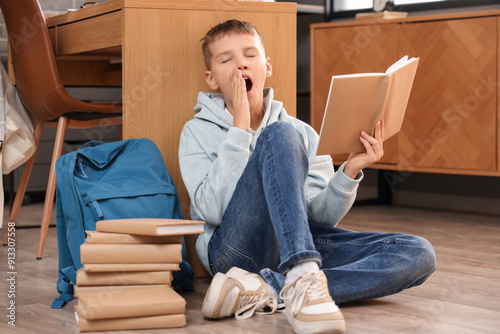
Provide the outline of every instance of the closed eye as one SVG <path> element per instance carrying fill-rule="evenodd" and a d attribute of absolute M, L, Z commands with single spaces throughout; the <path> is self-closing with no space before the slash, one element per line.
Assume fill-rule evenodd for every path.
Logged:
<path fill-rule="evenodd" d="M 222 63 L 226 63 L 230 61 L 232 59 L 230 58 L 226 59 L 225 59 L 220 62 Z"/>

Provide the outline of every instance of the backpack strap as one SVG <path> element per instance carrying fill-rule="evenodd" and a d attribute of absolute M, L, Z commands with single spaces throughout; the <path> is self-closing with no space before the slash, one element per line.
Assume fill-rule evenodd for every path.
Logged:
<path fill-rule="evenodd" d="M 55 299 L 51 305 L 51 308 L 54 309 L 59 309 L 61 308 L 73 298 L 73 294 L 62 293 L 59 297 Z"/>
<path fill-rule="evenodd" d="M 60 277 L 57 284 L 57 290 L 61 293 L 59 297 L 55 299 L 51 305 L 51 308 L 56 309 L 60 309 L 73 298 L 74 290 L 73 285 L 66 280 L 68 280 L 72 282 L 76 282 L 76 275 L 74 266 L 69 266 L 71 267 L 64 268 L 60 270 Z M 61 275 L 65 277 L 61 277 Z"/>
<path fill-rule="evenodd" d="M 67 168 L 68 170 L 66 174 L 63 172 L 56 173 L 58 178 L 57 183 L 56 196 L 57 236 L 59 263 L 59 270 L 57 286 L 57 291 L 61 294 L 52 303 L 51 308 L 61 308 L 73 298 L 73 285 L 76 281 L 76 271 L 75 262 L 71 253 L 70 248 L 75 246 L 69 244 L 75 240 L 68 240 L 70 236 L 77 232 L 73 226 L 67 226 L 69 222 L 65 217 L 61 199 L 63 196 L 68 200 L 73 200 L 73 195 L 71 192 L 71 188 L 67 186 L 71 181 L 67 179 L 72 177 L 73 168 Z M 62 163 L 66 166 L 74 166 L 76 153 L 74 154 L 71 153 L 57 160 L 56 171 Z M 71 201 L 68 205 L 75 205 Z M 60 187 L 65 184 L 67 187 Z"/>

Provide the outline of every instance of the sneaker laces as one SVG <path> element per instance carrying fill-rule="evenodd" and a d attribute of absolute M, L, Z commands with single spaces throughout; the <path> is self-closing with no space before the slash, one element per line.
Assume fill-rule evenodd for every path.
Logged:
<path fill-rule="evenodd" d="M 239 320 L 243 320 L 248 318 L 255 314 L 261 315 L 262 314 L 270 314 L 275 312 L 278 306 L 276 298 L 271 295 L 265 295 L 269 292 L 265 289 L 261 289 L 259 293 L 245 293 L 241 295 L 241 300 L 239 309 L 236 310 L 235 315 L 235 319 Z"/>
<path fill-rule="evenodd" d="M 314 300 L 330 296 L 326 293 L 324 287 L 317 274 L 313 272 L 309 272 L 305 274 L 296 282 L 295 287 L 292 287 L 293 291 L 289 291 L 288 296 L 283 295 L 283 289 L 280 293 L 280 298 L 284 300 L 291 300 L 291 307 L 290 312 L 295 315 L 302 309 L 304 299 L 307 293 L 309 300 Z"/>

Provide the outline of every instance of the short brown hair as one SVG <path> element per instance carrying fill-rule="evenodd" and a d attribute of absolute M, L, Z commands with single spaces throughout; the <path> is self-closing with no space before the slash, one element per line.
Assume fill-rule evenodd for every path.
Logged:
<path fill-rule="evenodd" d="M 203 42 L 202 46 L 202 50 L 205 62 L 208 69 L 210 70 L 211 66 L 211 60 L 212 56 L 209 49 L 209 45 L 215 41 L 230 34 L 230 33 L 249 34 L 259 37 L 263 48 L 263 41 L 261 36 L 257 30 L 252 24 L 248 22 L 231 19 L 215 26 L 211 28 L 201 40 Z"/>

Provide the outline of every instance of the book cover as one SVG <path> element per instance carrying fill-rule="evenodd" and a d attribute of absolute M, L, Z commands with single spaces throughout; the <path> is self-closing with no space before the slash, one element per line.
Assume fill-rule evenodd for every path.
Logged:
<path fill-rule="evenodd" d="M 131 272 L 135 271 L 139 272 L 160 271 L 176 271 L 180 270 L 179 263 L 129 263 L 123 264 L 109 263 L 104 264 L 83 264 L 83 270 L 86 272 Z"/>
<path fill-rule="evenodd" d="M 98 221 L 96 224 L 96 230 L 100 232 L 125 233 L 140 235 L 148 235 L 152 236 L 157 235 L 174 235 L 195 234 L 204 233 L 204 222 L 200 221 L 169 219 L 119 219 L 117 220 L 108 220 Z"/>
<path fill-rule="evenodd" d="M 125 318 L 160 315 L 181 314 L 185 314 L 185 300 L 170 287 L 144 287 L 142 288 L 118 289 L 109 289 L 103 292 L 99 293 L 80 291 L 78 297 L 78 305 L 74 307 L 80 315 L 87 320 Z"/>
<path fill-rule="evenodd" d="M 156 284 L 170 284 L 172 279 L 171 271 L 161 271 L 139 272 L 126 272 L 122 271 L 114 272 L 87 272 L 80 268 L 77 272 L 76 282 L 78 286 L 110 286 L 133 285 Z"/>
<path fill-rule="evenodd" d="M 118 264 L 133 263 L 178 263 L 182 262 L 182 244 L 93 244 L 83 243 L 80 247 L 80 252 L 81 262 L 84 264 L 114 263 Z"/>
<path fill-rule="evenodd" d="M 86 231 L 87 236 L 86 241 L 87 243 L 106 244 L 175 244 L 175 243 L 179 244 L 183 242 L 183 235 L 159 236 L 153 236 L 135 235 L 120 233 L 112 233 L 93 231 Z"/>
<path fill-rule="evenodd" d="M 153 316 L 136 317 L 112 319 L 88 320 L 76 311 L 75 316 L 78 328 L 80 332 L 99 331 L 125 330 L 148 329 L 157 329 L 178 328 L 186 326 L 186 318 L 184 314 L 177 314 Z"/>
<path fill-rule="evenodd" d="M 405 56 L 388 68 L 385 73 L 367 73 L 333 76 L 331 82 L 329 93 L 320 134 L 320 139 L 317 154 L 336 154 L 358 152 L 364 152 L 365 148 L 359 139 L 362 129 L 370 135 L 374 135 L 374 127 L 377 121 L 384 119 L 384 141 L 400 131 L 418 64 L 419 58 L 409 58 Z"/>

